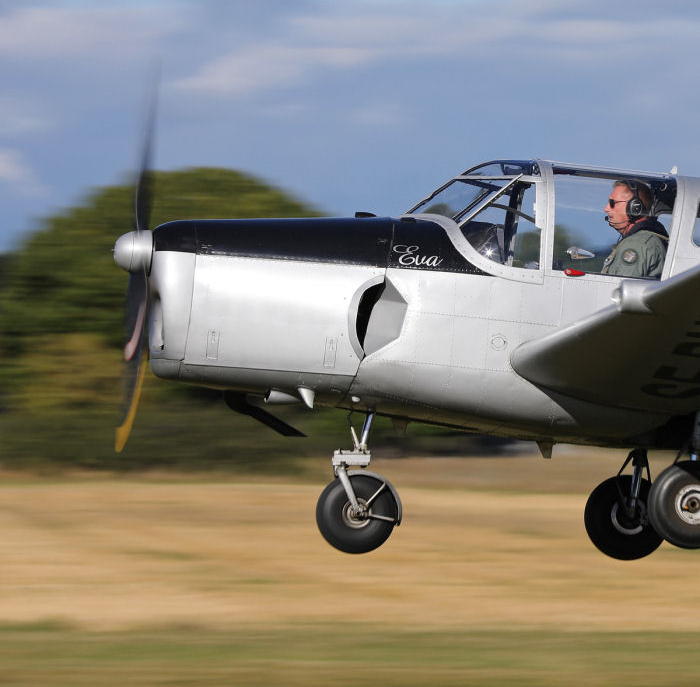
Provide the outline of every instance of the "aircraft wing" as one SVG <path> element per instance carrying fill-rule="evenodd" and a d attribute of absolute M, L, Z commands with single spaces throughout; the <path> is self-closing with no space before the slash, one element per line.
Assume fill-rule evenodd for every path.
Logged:
<path fill-rule="evenodd" d="M 700 265 L 662 282 L 627 280 L 621 282 L 616 303 L 541 338 L 525 342 L 512 352 L 511 363 L 516 372 L 536 385 L 573 397 L 609 406 L 633 408 L 676 415 L 689 413 L 700 409 Z"/>

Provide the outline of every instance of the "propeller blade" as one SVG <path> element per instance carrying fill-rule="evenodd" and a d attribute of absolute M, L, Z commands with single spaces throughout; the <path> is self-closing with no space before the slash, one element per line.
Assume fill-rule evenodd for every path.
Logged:
<path fill-rule="evenodd" d="M 146 368 L 147 356 L 145 350 L 144 351 L 135 367 L 134 383 L 128 382 L 131 388 L 131 392 L 129 396 L 129 403 L 126 409 L 122 424 L 118 426 L 115 432 L 115 450 L 118 454 L 123 450 L 130 435 L 140 398 Z"/>
<path fill-rule="evenodd" d="M 148 301 L 148 280 L 144 271 L 140 271 L 130 275 L 125 306 L 124 336 L 125 342 L 123 353 L 124 362 L 129 363 L 136 359 L 144 346 L 144 334 Z"/>
<path fill-rule="evenodd" d="M 130 275 L 126 301 L 125 316 L 125 343 L 123 351 L 124 365 L 123 379 L 124 385 L 123 418 L 115 434 L 115 451 L 119 453 L 123 449 L 130 434 L 139 400 L 145 374 L 147 357 L 146 334 L 146 323 L 148 300 L 148 279 L 145 271 L 139 271 Z"/>
<path fill-rule="evenodd" d="M 115 262 L 130 273 L 125 310 L 125 343 L 123 351 L 124 363 L 124 393 L 122 421 L 115 433 L 115 452 L 122 451 L 130 435 L 142 389 L 148 354 L 146 328 L 149 300 L 148 277 L 153 252 L 152 235 L 149 229 L 152 209 L 154 180 L 151 165 L 152 149 L 157 106 L 158 69 L 156 70 L 150 96 L 139 167 L 134 190 L 134 231 L 117 239 L 114 252 Z"/>
<path fill-rule="evenodd" d="M 134 229 L 138 232 L 148 230 L 150 222 L 153 196 L 153 173 L 151 168 L 152 146 L 157 106 L 157 90 L 155 86 L 152 90 L 145 127 L 141 158 L 135 187 L 134 206 L 135 210 L 134 221 Z M 157 83 L 157 76 L 153 81 Z"/>

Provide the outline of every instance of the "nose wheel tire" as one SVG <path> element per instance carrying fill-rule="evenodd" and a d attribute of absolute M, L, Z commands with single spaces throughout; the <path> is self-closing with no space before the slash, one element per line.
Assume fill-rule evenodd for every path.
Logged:
<path fill-rule="evenodd" d="M 388 483 L 377 477 L 365 475 L 353 475 L 349 477 L 361 511 L 356 513 L 341 482 L 337 477 L 322 492 L 317 503 L 316 518 L 319 529 L 324 538 L 334 547 L 347 553 L 366 553 L 377 548 L 387 540 L 398 521 L 399 509 Z"/>
<path fill-rule="evenodd" d="M 664 539 L 678 547 L 690 549 L 700 548 L 700 463 L 693 461 L 685 461 L 669 466 L 657 477 L 651 490 L 649 500 L 649 517 L 654 527 Z"/>
<path fill-rule="evenodd" d="M 585 507 L 584 520 L 587 532 L 594 545 L 606 555 L 619 560 L 634 560 L 647 556 L 659 547 L 663 539 L 649 522 L 647 515 L 647 506 L 651 485 L 648 480 L 642 479 L 638 498 L 634 513 L 628 513 L 625 502 L 631 490 L 632 477 L 626 475 L 608 479 L 603 482 L 592 492 Z"/>

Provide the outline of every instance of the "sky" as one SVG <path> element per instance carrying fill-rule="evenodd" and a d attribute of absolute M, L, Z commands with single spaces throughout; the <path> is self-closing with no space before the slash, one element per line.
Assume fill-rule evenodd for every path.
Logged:
<path fill-rule="evenodd" d="M 128 182 L 136 170 L 155 64 L 160 64 L 159 100 L 153 162 L 156 169 L 214 166 L 242 170 L 284 189 L 326 213 L 342 216 L 361 210 L 383 215 L 398 215 L 454 175 L 480 162 L 501 158 L 540 158 L 660 172 L 677 165 L 680 173 L 700 176 L 700 40 L 700 4 L 693 0 L 498 0 L 172 0 L 168 1 L 0 0 L 0 201 L 3 212 L 0 252 L 21 248 L 29 233 L 41 228 L 43 218 L 84 201 L 95 187 Z"/>

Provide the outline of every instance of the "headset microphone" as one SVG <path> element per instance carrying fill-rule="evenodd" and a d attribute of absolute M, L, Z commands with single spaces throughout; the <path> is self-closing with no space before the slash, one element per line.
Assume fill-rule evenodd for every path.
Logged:
<path fill-rule="evenodd" d="M 622 230 L 631 223 L 627 217 L 624 221 L 613 222 L 608 214 L 606 214 L 605 219 L 609 226 L 616 230 L 618 232 Z"/>

